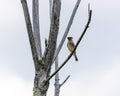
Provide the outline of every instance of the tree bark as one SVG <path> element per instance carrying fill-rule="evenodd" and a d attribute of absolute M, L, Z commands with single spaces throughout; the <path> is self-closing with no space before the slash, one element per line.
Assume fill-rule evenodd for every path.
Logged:
<path fill-rule="evenodd" d="M 55 76 L 55 89 L 54 96 L 59 96 L 60 90 L 59 77 L 59 71 Z M 58 68 L 58 64 L 59 65 L 58 63 L 59 61 L 58 60 L 58 56 L 55 61 L 55 70 L 59 69 Z"/>
<path fill-rule="evenodd" d="M 39 0 L 33 0 L 32 4 L 32 8 L 33 22 L 33 32 L 36 46 L 37 50 L 38 59 L 40 60 L 42 58 L 42 54 L 41 41 L 40 32 L 39 19 Z"/>
<path fill-rule="evenodd" d="M 29 13 L 27 2 L 26 0 L 21 0 L 21 2 L 23 9 L 25 20 L 28 34 L 30 44 L 32 53 L 32 55 L 34 63 L 35 70 L 38 70 L 38 58 L 37 51 L 35 43 L 35 39 L 34 38 L 32 26 Z"/>
<path fill-rule="evenodd" d="M 89 10 L 89 18 L 85 28 L 74 49 L 73 51 L 63 63 L 63 64 L 60 65 L 60 67 L 58 67 L 58 57 L 59 51 L 60 51 L 63 44 L 67 35 L 71 25 L 77 9 L 81 0 L 78 0 L 76 4 L 69 22 L 62 40 L 57 50 L 56 52 L 56 50 L 57 38 L 59 30 L 60 13 L 61 7 L 61 0 L 49 0 L 50 4 L 50 29 L 48 41 L 45 42 L 45 51 L 43 57 L 42 54 L 41 41 L 40 37 L 39 18 L 39 0 L 33 0 L 33 20 L 33 27 L 32 25 L 29 13 L 27 2 L 26 0 L 21 0 L 22 5 L 25 19 L 28 35 L 31 48 L 33 60 L 34 62 L 35 72 L 34 85 L 33 92 L 33 96 L 46 96 L 47 91 L 49 86 L 49 82 L 51 78 L 55 75 L 55 96 L 59 96 L 60 88 L 67 80 L 70 77 L 68 76 L 62 84 L 59 84 L 59 73 L 58 73 L 61 69 L 67 62 L 69 60 L 76 49 L 78 45 L 82 39 L 85 33 L 89 26 L 90 20 L 91 22 L 91 16 L 92 12 L 93 11 Z M 56 69 L 54 73 L 50 76 L 51 66 L 55 59 L 56 66 L 55 64 Z"/>
<path fill-rule="evenodd" d="M 56 48 L 56 44 L 59 28 L 59 22 L 60 16 L 61 4 L 61 0 L 53 0 L 52 15 L 51 19 L 50 30 L 48 42 L 48 50 L 45 61 L 46 66 L 49 65 L 51 65 L 54 55 Z"/>
<path fill-rule="evenodd" d="M 45 82 L 47 78 L 48 78 L 50 74 L 51 66 L 54 55 L 56 49 L 57 35 L 58 37 L 59 25 L 60 13 L 61 5 L 61 1 L 59 0 L 53 0 L 52 14 L 51 19 L 50 29 L 49 38 L 47 44 L 47 48 L 45 49 L 48 49 L 44 51 L 46 51 L 46 55 L 45 56 L 41 62 L 42 62 L 43 66 L 41 64 L 40 69 L 37 73 L 36 71 L 36 73 L 34 85 L 34 91 L 33 96 L 46 96 L 46 93 L 48 89 L 49 85 L 49 81 Z"/>

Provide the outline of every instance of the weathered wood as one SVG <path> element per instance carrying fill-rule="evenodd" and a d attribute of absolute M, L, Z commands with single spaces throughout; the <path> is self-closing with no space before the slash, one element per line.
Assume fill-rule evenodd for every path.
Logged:
<path fill-rule="evenodd" d="M 59 26 L 60 13 L 61 7 L 61 0 L 53 0 L 52 15 L 50 25 L 50 29 L 48 43 L 48 50 L 45 60 L 45 65 L 46 65 L 48 70 L 50 70 L 50 67 L 47 66 L 51 66 L 53 59 L 56 48 L 57 36 L 58 36 Z"/>
<path fill-rule="evenodd" d="M 44 81 L 45 81 L 47 76 L 45 75 L 47 75 L 45 71 L 43 69 L 39 69 L 41 70 L 37 73 L 36 74 L 34 82 L 33 95 L 34 96 L 46 96 L 47 91 L 49 86 L 49 83 L 44 83 Z"/>
<path fill-rule="evenodd" d="M 60 72 L 56 73 L 55 78 L 55 87 L 54 96 L 59 96 L 60 90 L 59 77 L 59 73 Z M 55 61 L 55 70 L 59 69 L 58 68 L 59 63 L 58 62 L 58 56 Z"/>
<path fill-rule="evenodd" d="M 42 52 L 41 43 L 40 32 L 39 19 L 39 0 L 33 0 L 32 5 L 32 9 L 33 23 L 33 32 L 36 46 L 38 58 L 40 60 L 42 57 Z"/>
<path fill-rule="evenodd" d="M 35 81 L 35 85 L 38 85 L 34 87 L 34 94 L 32 95 L 37 96 L 46 96 L 46 93 L 49 86 L 49 81 L 47 82 L 45 82 L 48 77 L 50 73 L 50 68 L 49 71 L 46 70 L 51 63 L 53 59 L 56 48 L 57 34 L 58 36 L 59 26 L 59 22 L 60 14 L 61 4 L 60 0 L 53 0 L 52 15 L 51 14 L 50 29 L 49 38 L 46 45 L 45 55 L 42 60 L 44 60 L 41 62 L 44 62 L 43 69 L 40 69 L 38 73 L 37 71 L 35 78 L 36 76 Z"/>
<path fill-rule="evenodd" d="M 50 18 L 50 22 L 52 18 L 52 12 L 53 0 L 49 0 L 49 8 Z"/>
<path fill-rule="evenodd" d="M 37 50 L 35 44 L 35 42 L 33 32 L 32 26 L 29 13 L 27 2 L 26 0 L 21 0 L 21 2 L 23 9 L 25 20 L 28 34 L 30 44 L 32 53 L 32 55 L 34 63 L 35 70 L 38 70 L 38 66 L 36 65 L 38 65 L 38 61 Z"/>
<path fill-rule="evenodd" d="M 61 0 L 49 0 L 50 4 L 50 29 L 49 36 L 48 40 L 45 41 L 45 51 L 43 57 L 42 56 L 42 52 L 40 35 L 39 16 L 39 0 L 33 0 L 32 4 L 33 4 L 32 10 L 33 12 L 33 27 L 30 18 L 29 12 L 28 9 L 27 1 L 25 0 L 21 0 L 22 5 L 25 19 L 28 35 L 31 48 L 33 60 L 34 61 L 35 71 L 34 85 L 33 92 L 33 96 L 46 96 L 47 91 L 49 86 L 49 81 L 55 74 L 55 96 L 59 96 L 60 88 L 68 79 L 70 77 L 68 77 L 64 80 L 62 84 L 59 84 L 59 73 L 58 73 L 61 69 L 68 61 L 71 57 L 76 49 L 78 45 L 82 39 L 89 26 L 89 24 L 91 20 L 92 10 L 91 11 L 89 7 L 89 16 L 88 21 L 82 34 L 77 42 L 77 43 L 73 51 L 68 57 L 61 65 L 62 66 L 58 67 L 58 55 L 64 42 L 66 37 L 68 33 L 74 18 L 76 12 L 78 7 L 81 0 L 78 0 L 76 4 L 72 14 L 69 22 L 62 40 L 59 46 L 56 51 L 57 38 L 59 30 L 60 13 L 61 7 Z M 54 61 L 55 59 L 56 66 L 55 64 L 56 70 L 50 77 L 50 72 L 52 64 Z"/>

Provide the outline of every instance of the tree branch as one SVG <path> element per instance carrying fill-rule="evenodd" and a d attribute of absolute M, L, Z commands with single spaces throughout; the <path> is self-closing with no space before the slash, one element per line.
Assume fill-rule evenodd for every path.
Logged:
<path fill-rule="evenodd" d="M 38 58 L 40 60 L 41 57 L 42 59 L 42 52 L 41 43 L 40 34 L 39 30 L 40 32 L 39 23 L 39 0 L 33 0 L 33 1 L 32 5 L 33 3 L 32 8 L 33 22 L 33 32 L 36 46 Z"/>
<path fill-rule="evenodd" d="M 49 7 L 50 11 L 49 9 L 50 13 L 50 21 L 52 18 L 52 12 L 53 0 L 49 0 Z"/>
<path fill-rule="evenodd" d="M 55 74 L 61 70 L 64 65 L 65 67 L 65 65 L 71 57 L 75 51 L 82 39 L 86 32 L 89 27 L 90 21 L 91 23 L 92 10 L 89 10 L 89 15 L 87 23 L 83 31 L 76 44 L 74 49 L 67 58 L 55 72 L 53 73 L 52 74 L 49 78 L 46 79 L 46 82 L 48 82 Z"/>
<path fill-rule="evenodd" d="M 66 79 L 60 84 L 60 87 L 62 87 L 62 84 L 63 86 L 70 77 L 70 75 L 68 75 Z"/>
<path fill-rule="evenodd" d="M 48 42 L 46 38 L 45 39 L 45 50 L 43 56 L 44 62 L 48 51 Z"/>
<path fill-rule="evenodd" d="M 57 39 L 59 28 L 59 20 L 60 16 L 61 4 L 61 0 L 53 0 L 52 15 L 52 17 L 50 26 L 50 30 L 48 42 L 48 50 L 45 60 L 45 65 L 48 67 L 50 65 L 51 65 L 54 55 L 56 49 L 56 45 Z M 46 69 L 50 70 L 48 68 Z"/>
<path fill-rule="evenodd" d="M 34 66 L 36 70 L 38 69 L 37 65 L 39 64 L 37 64 L 38 62 L 37 49 L 36 49 L 34 37 L 32 27 L 29 13 L 28 8 L 28 6 L 26 0 L 21 0 L 21 2 L 23 9 L 25 20 L 28 34 L 29 40 L 31 47 L 32 55 L 34 62 Z"/>
<path fill-rule="evenodd" d="M 77 10 L 81 1 L 82 0 L 77 0 L 76 4 L 74 8 L 69 21 L 66 29 L 61 41 L 55 53 L 55 55 L 53 61 L 54 62 L 60 51 L 63 45 L 69 31 L 73 22 L 73 20 L 75 16 Z"/>
<path fill-rule="evenodd" d="M 55 76 L 55 89 L 54 96 L 59 96 L 60 89 L 59 82 L 59 71 Z M 55 61 L 55 70 L 59 69 L 58 68 L 58 64 L 59 66 L 58 61 L 58 56 Z"/>

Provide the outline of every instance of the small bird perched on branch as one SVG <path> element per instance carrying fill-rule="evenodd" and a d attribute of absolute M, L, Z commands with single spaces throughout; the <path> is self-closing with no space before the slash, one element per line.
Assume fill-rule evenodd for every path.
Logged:
<path fill-rule="evenodd" d="M 75 46 L 73 42 L 73 37 L 68 37 L 68 41 L 67 46 L 70 52 L 72 52 L 73 51 Z M 73 54 L 75 58 L 76 61 L 78 61 L 77 55 L 76 54 L 76 50 Z"/>

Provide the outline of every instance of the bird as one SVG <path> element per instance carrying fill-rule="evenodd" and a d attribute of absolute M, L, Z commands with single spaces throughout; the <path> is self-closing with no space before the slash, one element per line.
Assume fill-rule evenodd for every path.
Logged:
<path fill-rule="evenodd" d="M 73 41 L 73 37 L 67 37 L 68 41 L 67 46 L 69 51 L 72 52 L 74 50 L 75 46 Z M 76 50 L 73 54 L 76 62 L 77 61 L 78 61 L 77 55 L 76 54 Z"/>

